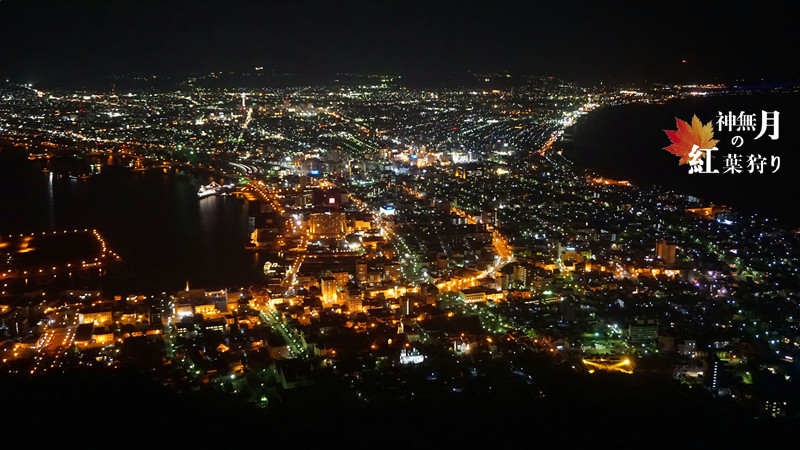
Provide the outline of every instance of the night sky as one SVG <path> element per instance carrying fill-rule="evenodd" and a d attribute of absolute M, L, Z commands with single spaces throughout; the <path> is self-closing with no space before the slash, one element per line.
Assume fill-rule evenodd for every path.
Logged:
<path fill-rule="evenodd" d="M 749 80 L 792 81 L 800 78 L 795 52 L 800 39 L 793 28 L 796 17 L 790 2 L 701 2 L 689 7 L 686 2 L 511 2 L 496 0 L 480 2 L 389 1 L 236 1 L 97 1 L 0 0 L 0 74 L 20 82 L 80 82 L 106 79 L 109 75 L 133 72 L 177 75 L 192 72 L 247 70 L 259 65 L 270 71 L 319 75 L 339 72 L 390 73 L 422 78 L 489 71 L 554 75 L 576 81 L 730 81 L 741 78 Z"/>

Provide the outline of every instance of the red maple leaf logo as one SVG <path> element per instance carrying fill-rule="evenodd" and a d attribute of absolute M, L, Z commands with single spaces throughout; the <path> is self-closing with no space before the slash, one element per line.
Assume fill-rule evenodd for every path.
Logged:
<path fill-rule="evenodd" d="M 677 131 L 664 130 L 673 144 L 663 149 L 681 157 L 679 164 L 684 164 L 688 163 L 690 159 L 689 154 L 695 144 L 701 149 L 709 149 L 714 148 L 719 141 L 713 139 L 713 127 L 710 121 L 704 126 L 695 114 L 692 120 L 691 126 L 685 122 L 676 118 L 677 126 Z"/>

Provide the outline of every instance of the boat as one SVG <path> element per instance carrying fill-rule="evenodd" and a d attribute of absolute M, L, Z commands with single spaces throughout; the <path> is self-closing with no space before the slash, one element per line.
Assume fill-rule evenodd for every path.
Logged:
<path fill-rule="evenodd" d="M 212 181 L 209 185 L 201 185 L 199 190 L 197 193 L 198 197 L 202 198 L 205 197 L 216 194 L 220 190 L 222 186 L 217 183 Z"/>
<path fill-rule="evenodd" d="M 233 189 L 236 186 L 233 184 L 221 185 L 213 181 L 207 185 L 201 185 L 197 193 L 198 197 L 202 198 L 217 194 L 224 194 Z"/>

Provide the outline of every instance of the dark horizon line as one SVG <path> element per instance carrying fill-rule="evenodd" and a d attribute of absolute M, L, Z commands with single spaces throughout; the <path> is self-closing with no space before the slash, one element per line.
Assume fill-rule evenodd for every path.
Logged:
<path fill-rule="evenodd" d="M 52 76 L 34 77 L 26 77 L 18 75 L 0 75 L 5 82 L 23 85 L 29 84 L 59 89 L 71 89 L 80 88 L 102 89 L 111 88 L 119 82 L 168 82 L 177 87 L 179 83 L 186 83 L 190 78 L 207 76 L 217 74 L 226 77 L 254 77 L 265 76 L 274 80 L 293 77 L 304 79 L 295 85 L 319 84 L 323 85 L 338 81 L 336 77 L 397 77 L 401 84 L 408 83 L 421 87 L 440 87 L 444 85 L 456 85 L 488 83 L 488 87 L 494 85 L 518 85 L 524 78 L 550 78 L 587 87 L 611 86 L 684 85 L 696 84 L 701 85 L 722 84 L 729 88 L 755 88 L 793 86 L 800 85 L 800 79 L 796 77 L 777 76 L 751 77 L 732 77 L 714 76 L 712 80 L 702 75 L 694 80 L 679 80 L 668 76 L 661 79 L 638 79 L 634 76 L 627 77 L 617 76 L 594 77 L 579 80 L 554 73 L 538 72 L 506 69 L 484 70 L 457 70 L 420 73 L 396 71 L 304 71 L 269 69 L 258 70 L 253 66 L 247 70 L 237 69 L 224 69 L 200 71 L 143 71 L 63 77 L 59 80 Z M 235 88 L 228 79 L 218 82 Z M 478 80 L 482 76 L 494 77 L 489 81 Z M 269 83 L 265 83 L 262 87 L 269 87 Z M 508 78 L 499 78 L 505 74 Z M 139 86 L 142 88 L 155 86 Z"/>

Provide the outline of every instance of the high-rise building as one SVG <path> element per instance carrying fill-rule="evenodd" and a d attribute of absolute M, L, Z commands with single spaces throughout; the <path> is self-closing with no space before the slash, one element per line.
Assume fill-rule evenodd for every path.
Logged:
<path fill-rule="evenodd" d="M 661 260 L 667 264 L 674 264 L 676 256 L 676 245 L 672 242 L 662 240 L 657 243 L 656 248 L 656 257 Z"/>
<path fill-rule="evenodd" d="M 368 283 L 368 265 L 366 261 L 360 260 L 362 261 L 357 262 L 356 267 L 356 277 L 359 283 Z"/>
<path fill-rule="evenodd" d="M 530 272 L 530 266 L 523 264 L 517 264 L 513 266 L 513 280 L 519 285 L 523 287 L 528 286 L 528 280 Z"/>
<path fill-rule="evenodd" d="M 730 395 L 729 381 L 725 372 L 722 361 L 718 358 L 716 354 L 712 353 L 708 362 L 708 369 L 705 381 L 705 385 L 711 392 L 715 396 L 723 397 L 724 396 Z"/>
<path fill-rule="evenodd" d="M 344 300 L 343 302 L 347 307 L 350 312 L 354 312 L 361 311 L 363 307 L 363 292 L 358 287 L 353 284 L 349 284 L 339 296 Z"/>
<path fill-rule="evenodd" d="M 324 304 L 334 304 L 337 300 L 337 290 L 336 279 L 332 277 L 325 277 L 320 280 L 320 284 L 322 295 L 322 300 Z"/>
<path fill-rule="evenodd" d="M 350 274 L 347 272 L 333 272 L 332 275 L 336 281 L 336 284 L 337 288 L 343 288 L 350 280 Z"/>

